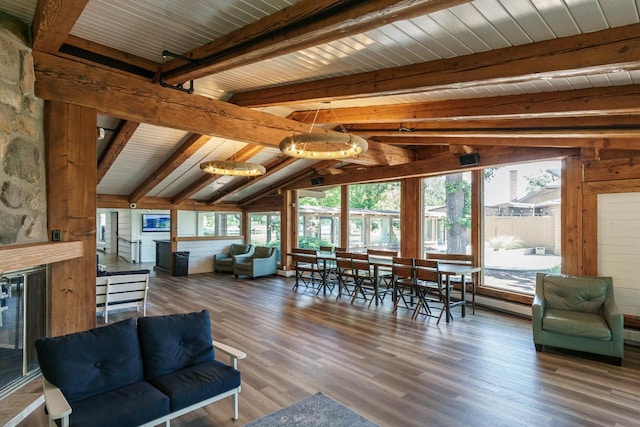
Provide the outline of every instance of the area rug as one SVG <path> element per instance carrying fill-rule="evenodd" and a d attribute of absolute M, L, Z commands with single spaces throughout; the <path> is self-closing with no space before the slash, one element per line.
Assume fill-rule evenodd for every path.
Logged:
<path fill-rule="evenodd" d="M 340 403 L 322 393 L 317 394 L 246 424 L 245 427 L 303 426 L 328 427 L 377 427 L 377 424 L 373 423 Z"/>

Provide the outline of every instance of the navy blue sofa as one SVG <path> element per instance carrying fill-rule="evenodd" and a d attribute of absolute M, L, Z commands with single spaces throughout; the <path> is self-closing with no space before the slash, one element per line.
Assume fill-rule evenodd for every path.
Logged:
<path fill-rule="evenodd" d="M 164 423 L 168 426 L 171 419 L 226 397 L 233 397 L 233 419 L 238 419 L 238 395 L 241 383 L 241 375 L 237 368 L 237 361 L 246 357 L 244 353 L 222 344 L 212 342 L 209 312 L 204 310 L 200 312 L 138 318 L 137 322 L 132 318 L 87 331 L 56 337 L 37 340 L 35 345 L 43 377 L 46 408 L 50 419 L 62 426 L 92 427 L 97 426 L 152 426 Z M 216 349 L 230 356 L 229 365 L 215 360 Z"/>

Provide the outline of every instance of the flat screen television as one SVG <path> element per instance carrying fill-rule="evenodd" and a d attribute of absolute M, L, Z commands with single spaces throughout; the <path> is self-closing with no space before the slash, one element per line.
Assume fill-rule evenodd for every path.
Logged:
<path fill-rule="evenodd" d="M 169 214 L 142 214 L 142 232 L 169 232 L 170 230 L 171 223 Z"/>

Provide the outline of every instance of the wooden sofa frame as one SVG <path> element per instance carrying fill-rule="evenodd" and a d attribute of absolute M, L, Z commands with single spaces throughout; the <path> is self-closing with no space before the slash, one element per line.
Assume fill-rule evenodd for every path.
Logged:
<path fill-rule="evenodd" d="M 96 277 L 96 309 L 98 314 L 101 312 L 104 318 L 104 322 L 108 324 L 108 318 L 109 312 L 120 309 L 130 308 L 134 308 L 139 311 L 142 307 L 143 316 L 146 316 L 146 303 L 149 284 L 149 273 L 138 272 L 130 274 L 119 274 Z"/>
<path fill-rule="evenodd" d="M 43 384 L 45 403 L 49 419 L 49 425 L 53 427 L 57 426 L 56 420 L 60 420 L 60 427 L 69 427 L 69 416 L 72 411 L 71 407 L 59 388 L 52 384 L 43 377 Z M 233 414 L 233 419 L 237 420 L 239 416 L 238 403 L 238 397 L 241 387 L 238 387 L 187 407 L 171 413 L 142 425 L 141 427 L 152 427 L 163 423 L 166 427 L 170 427 L 170 421 L 173 419 L 227 397 L 232 396 Z M 238 360 L 245 359 L 247 354 L 232 347 L 221 343 L 213 342 L 214 349 L 228 355 L 230 359 L 229 365 L 238 370 Z"/>

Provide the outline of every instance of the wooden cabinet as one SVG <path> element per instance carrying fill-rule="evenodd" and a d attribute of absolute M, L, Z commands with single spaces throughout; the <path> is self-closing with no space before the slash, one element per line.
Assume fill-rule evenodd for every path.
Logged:
<path fill-rule="evenodd" d="M 168 272 L 170 271 L 171 255 L 171 249 L 169 240 L 155 240 L 156 246 L 156 268 Z"/>

